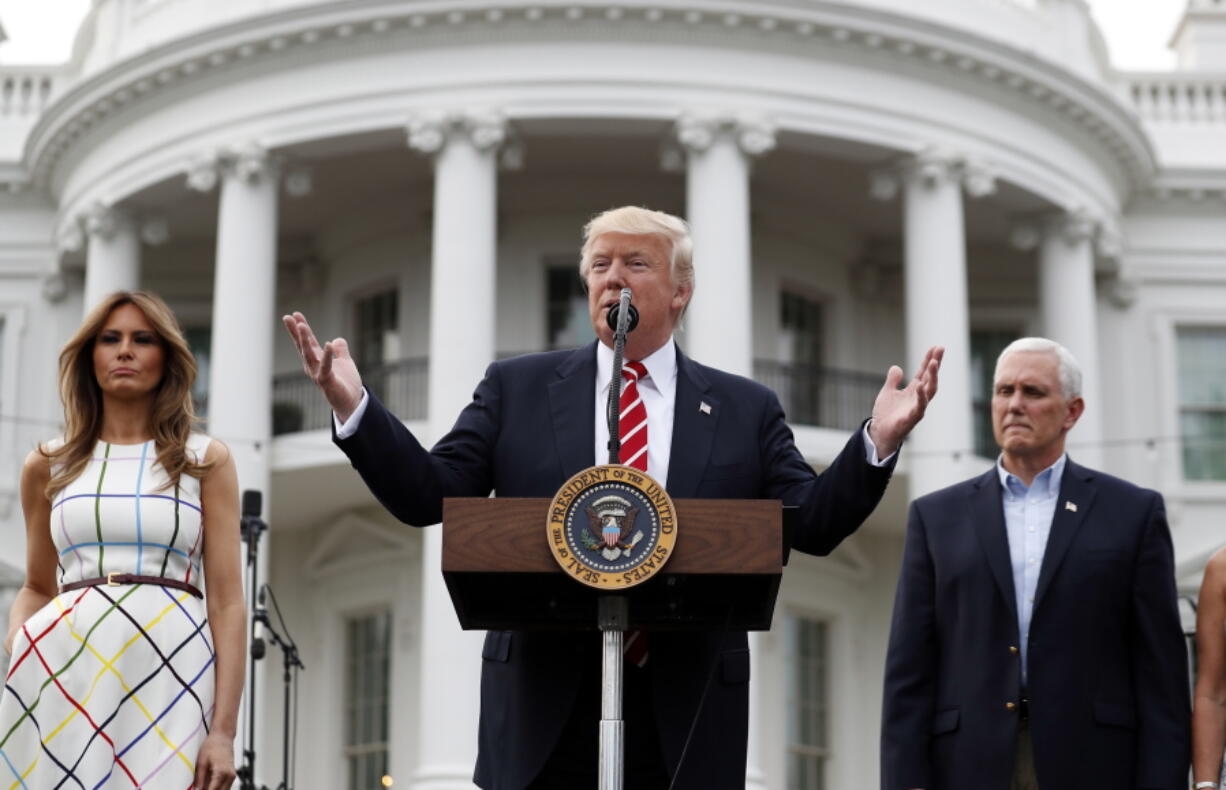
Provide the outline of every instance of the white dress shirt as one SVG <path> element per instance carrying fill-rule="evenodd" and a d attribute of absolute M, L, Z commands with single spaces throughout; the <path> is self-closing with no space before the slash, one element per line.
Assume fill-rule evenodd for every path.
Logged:
<path fill-rule="evenodd" d="M 638 381 L 638 391 L 647 413 L 648 460 L 647 474 L 666 486 L 672 442 L 677 374 L 676 361 L 676 347 L 671 336 L 666 343 L 650 355 L 640 361 L 647 370 L 647 375 Z M 608 463 L 609 429 L 606 412 L 607 402 L 612 381 L 613 350 L 602 343 L 598 343 L 595 408 L 595 457 L 597 465 Z"/>

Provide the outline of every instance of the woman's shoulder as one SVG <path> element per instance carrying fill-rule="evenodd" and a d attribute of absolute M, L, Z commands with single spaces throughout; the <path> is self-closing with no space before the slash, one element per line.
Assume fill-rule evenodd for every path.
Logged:
<path fill-rule="evenodd" d="M 193 431 L 189 435 L 188 439 L 186 443 L 186 448 L 193 458 L 196 463 L 204 463 L 210 452 L 210 448 L 216 447 L 225 447 L 222 443 L 205 433 Z"/>
<path fill-rule="evenodd" d="M 1222 547 L 1212 554 L 1207 562 L 1205 570 L 1206 575 L 1219 584 L 1226 583 L 1226 547 Z"/>
<path fill-rule="evenodd" d="M 43 453 L 49 453 L 57 451 L 63 447 L 66 442 L 65 438 L 61 435 L 40 443 L 41 453 L 39 449 L 35 449 L 31 454 L 40 455 Z"/>

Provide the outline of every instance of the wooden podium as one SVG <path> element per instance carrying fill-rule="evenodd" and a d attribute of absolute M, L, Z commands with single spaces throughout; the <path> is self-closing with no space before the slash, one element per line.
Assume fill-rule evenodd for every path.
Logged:
<path fill-rule="evenodd" d="M 597 630 L 597 599 L 613 594 L 623 595 L 629 603 L 629 627 L 650 630 L 769 630 L 789 543 L 784 513 L 792 511 L 776 500 L 674 499 L 679 532 L 672 556 L 657 576 L 624 592 L 597 590 L 569 577 L 550 553 L 545 535 L 549 498 L 452 498 L 444 501 L 442 572 L 463 629 L 551 630 Z"/>

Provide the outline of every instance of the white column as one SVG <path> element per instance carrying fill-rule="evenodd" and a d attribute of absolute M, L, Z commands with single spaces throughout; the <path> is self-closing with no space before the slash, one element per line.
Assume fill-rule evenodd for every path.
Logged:
<path fill-rule="evenodd" d="M 676 137 L 686 151 L 687 210 L 694 246 L 696 288 L 685 318 L 684 332 L 678 336 L 687 354 L 698 361 L 750 378 L 753 374 L 752 277 L 750 205 L 750 181 L 751 159 L 771 151 L 775 145 L 774 127 L 765 121 L 687 115 L 677 122 Z M 762 681 L 751 671 L 746 788 L 766 788 L 766 778 L 762 768 Z M 761 656 L 762 634 L 749 634 L 750 656 Z"/>
<path fill-rule="evenodd" d="M 901 185 L 904 197 L 904 269 L 907 378 L 913 375 L 929 346 L 942 345 L 946 350 L 940 373 L 940 392 L 911 436 L 906 451 L 910 468 L 910 493 L 913 498 L 966 478 L 966 461 L 973 447 L 972 391 L 971 387 L 965 226 L 962 187 L 975 197 L 990 194 L 995 184 L 988 173 L 946 153 L 924 152 L 893 172 L 874 174 L 873 193 L 879 198 L 889 198 Z"/>
<path fill-rule="evenodd" d="M 279 174 L 275 162 L 260 147 L 252 146 L 223 156 L 220 168 L 220 188 L 212 317 L 208 415 L 208 433 L 227 444 L 235 460 L 240 491 L 251 489 L 262 492 L 266 514 L 269 497 L 273 345 L 276 327 L 275 300 L 278 189 Z M 256 724 L 257 778 L 267 784 L 279 769 L 277 753 L 272 750 L 267 723 L 278 719 L 268 709 L 279 696 L 272 694 L 270 662 L 277 660 L 272 650 L 267 658 L 256 665 Z M 260 544 L 259 583 L 269 582 L 270 533 L 265 533 Z M 211 182 L 197 170 L 188 181 L 195 189 L 206 188 L 217 180 L 216 172 Z M 248 713 L 244 704 L 237 743 L 240 749 L 245 737 Z"/>
<path fill-rule="evenodd" d="M 1082 394 L 1086 403 L 1086 410 L 1068 437 L 1068 452 L 1080 463 L 1100 469 L 1103 461 L 1102 442 L 1103 438 L 1102 401 L 1100 397 L 1098 369 L 1097 301 L 1095 283 L 1093 242 L 1097 224 L 1083 212 L 1071 212 L 1050 219 L 1044 226 L 1039 252 L 1039 303 L 1043 335 L 1068 347 L 1082 368 Z"/>
<path fill-rule="evenodd" d="M 140 273 L 140 240 L 136 224 L 128 213 L 115 207 L 97 204 L 89 210 L 84 219 L 88 240 L 83 306 L 83 310 L 86 314 L 107 295 L 118 290 L 133 290 L 139 287 Z"/>
<path fill-rule="evenodd" d="M 696 268 L 696 289 L 687 311 L 684 332 L 679 337 L 689 357 L 744 376 L 752 376 L 753 353 L 751 228 L 750 223 L 750 158 L 766 153 L 775 146 L 774 128 L 765 122 L 689 115 L 677 123 L 677 137 L 687 153 L 687 214 L 692 230 Z"/>
<path fill-rule="evenodd" d="M 409 146 L 435 158 L 435 191 L 430 313 L 428 406 L 430 440 L 438 439 L 449 429 L 494 356 L 496 256 L 497 152 L 506 135 L 505 121 L 497 112 L 417 118 L 409 126 Z M 482 641 L 484 633 L 461 631 L 440 571 L 442 532 L 438 526 L 425 530 L 423 542 L 419 717 L 418 767 L 411 784 L 417 790 L 469 790 L 476 755 Z"/>

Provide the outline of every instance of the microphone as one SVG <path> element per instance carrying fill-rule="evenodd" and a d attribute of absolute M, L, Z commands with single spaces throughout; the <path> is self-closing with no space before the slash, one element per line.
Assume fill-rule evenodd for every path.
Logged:
<path fill-rule="evenodd" d="M 249 489 L 242 492 L 241 507 L 241 515 L 244 517 L 258 517 L 262 509 L 262 491 Z"/>
<path fill-rule="evenodd" d="M 632 294 L 631 289 L 623 287 L 619 304 L 611 307 L 607 313 L 607 324 L 612 331 L 617 332 L 620 316 L 623 310 L 627 311 L 627 323 L 625 331 L 629 333 L 635 329 L 639 321 L 639 314 L 637 310 L 630 302 Z"/>

